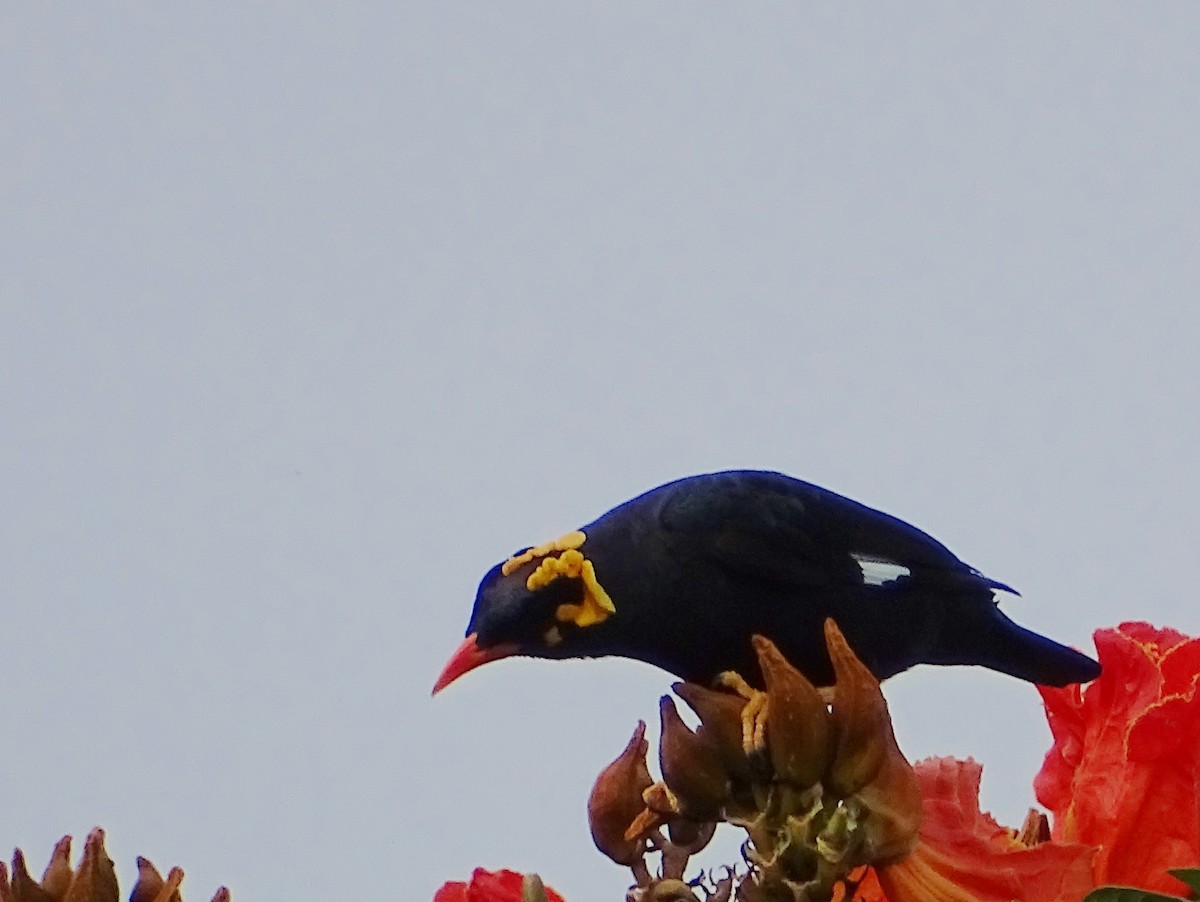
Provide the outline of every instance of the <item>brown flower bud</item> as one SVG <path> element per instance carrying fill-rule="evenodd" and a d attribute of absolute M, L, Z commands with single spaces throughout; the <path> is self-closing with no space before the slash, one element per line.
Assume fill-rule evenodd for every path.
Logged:
<path fill-rule="evenodd" d="M 83 855 L 65 896 L 63 902 L 117 902 L 119 894 L 118 886 L 112 860 L 108 856 L 104 847 L 105 832 L 99 826 L 90 832 L 85 843 Z"/>
<path fill-rule="evenodd" d="M 11 882 L 12 892 L 15 902 L 59 902 L 59 900 L 49 895 L 34 878 L 30 875 L 24 855 L 20 849 L 15 849 L 13 855 Z"/>
<path fill-rule="evenodd" d="M 777 778 L 804 789 L 819 782 L 828 767 L 832 751 L 832 727 L 828 710 L 814 685 L 789 663 L 770 640 L 756 634 L 752 640 L 767 689 L 769 709 L 766 738 L 772 766 Z"/>
<path fill-rule="evenodd" d="M 160 873 L 151 861 L 139 855 L 136 859 L 138 871 L 138 878 L 131 893 L 129 902 L 153 902 L 164 883 Z"/>
<path fill-rule="evenodd" d="M 835 745 L 834 758 L 825 786 L 837 796 L 843 798 L 850 796 L 874 779 L 888 752 L 888 743 L 895 745 L 886 705 L 877 680 L 868 668 L 856 657 L 833 620 L 825 620 L 825 635 L 830 657 L 836 677 L 836 684 L 832 712 Z"/>
<path fill-rule="evenodd" d="M 884 864 L 903 858 L 915 848 L 923 811 L 920 789 L 915 773 L 896 743 L 887 706 L 875 677 L 852 652 L 833 620 L 825 620 L 826 641 L 837 679 L 833 710 L 836 750 L 826 783 L 831 792 L 842 798 L 853 796 L 866 815 L 858 839 L 861 863 Z"/>
<path fill-rule="evenodd" d="M 179 886 L 183 878 L 183 871 L 178 868 L 173 868 L 165 882 L 156 867 L 146 858 L 140 856 L 136 859 L 139 875 L 128 902 L 181 902 Z"/>
<path fill-rule="evenodd" d="M 42 887 L 51 898 L 61 900 L 65 895 L 72 880 L 73 874 L 70 862 L 72 839 L 71 835 L 66 835 L 56 843 L 49 862 L 41 880 Z"/>
<path fill-rule="evenodd" d="M 691 818 L 704 820 L 717 818 L 730 793 L 730 781 L 716 749 L 686 726 L 680 717 L 671 696 L 663 696 L 660 700 L 661 733 L 660 738 L 660 765 L 665 784 L 678 799 L 683 814 Z"/>
<path fill-rule="evenodd" d="M 749 760 L 745 755 L 742 738 L 743 733 L 742 714 L 747 699 L 732 692 L 715 690 L 693 683 L 676 683 L 671 687 L 696 713 L 701 722 L 697 735 L 715 749 L 726 771 L 734 780 L 748 781 L 753 777 Z"/>
<path fill-rule="evenodd" d="M 645 853 L 645 842 L 641 839 L 626 839 L 626 831 L 644 808 L 643 793 L 652 783 L 646 762 L 648 744 L 644 737 L 646 724 L 640 721 L 624 751 L 600 773 L 593 786 L 588 803 L 588 819 L 594 843 L 601 852 L 618 864 L 631 865 Z"/>

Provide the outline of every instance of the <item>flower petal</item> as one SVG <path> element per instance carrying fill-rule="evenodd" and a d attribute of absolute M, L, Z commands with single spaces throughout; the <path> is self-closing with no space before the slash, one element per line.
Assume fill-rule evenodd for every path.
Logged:
<path fill-rule="evenodd" d="M 990 815 L 979 810 L 978 793 L 982 767 L 974 761 L 939 758 L 918 762 L 915 767 L 925 805 L 918 847 L 912 855 L 894 865 L 878 869 L 879 882 L 889 902 L 959 902 L 1008 902 L 1013 899 L 1031 902 L 1077 902 L 1093 887 L 1091 861 L 1095 850 L 1087 846 L 1052 842 L 1029 848 L 1017 842 L 1012 832 L 1000 826 Z"/>
<path fill-rule="evenodd" d="M 522 902 L 522 886 L 525 878 L 523 874 L 509 870 L 489 871 L 477 867 L 473 872 L 469 883 L 457 882 L 448 882 L 441 887 L 434 896 L 433 902 Z M 557 892 L 545 887 L 546 902 L 565 902 Z"/>
<path fill-rule="evenodd" d="M 1102 847 L 1094 865 L 1097 884 L 1119 884 L 1179 894 L 1183 885 L 1167 874 L 1167 868 L 1193 866 L 1200 858 L 1200 709 L 1200 642 L 1172 629 L 1159 629 L 1145 623 L 1131 622 L 1094 634 L 1103 673 L 1087 690 L 1040 688 L 1055 741 L 1034 784 L 1039 800 L 1054 813 L 1053 837 L 1060 840 L 1074 840 Z"/>

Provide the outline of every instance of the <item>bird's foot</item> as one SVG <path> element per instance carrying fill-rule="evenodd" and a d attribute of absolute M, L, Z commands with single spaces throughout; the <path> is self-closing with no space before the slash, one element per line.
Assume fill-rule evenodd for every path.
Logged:
<path fill-rule="evenodd" d="M 745 699 L 746 703 L 742 711 L 742 738 L 743 752 L 749 757 L 764 752 L 766 748 L 765 732 L 769 713 L 769 699 L 767 693 L 750 686 L 741 675 L 733 671 L 726 671 L 718 674 L 715 682 L 718 686 L 729 689 Z"/>

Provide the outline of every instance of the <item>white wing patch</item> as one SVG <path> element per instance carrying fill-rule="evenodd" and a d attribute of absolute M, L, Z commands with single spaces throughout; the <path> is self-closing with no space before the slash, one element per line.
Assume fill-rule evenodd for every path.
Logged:
<path fill-rule="evenodd" d="M 911 571 L 908 567 L 890 560 L 852 552 L 852 556 L 861 569 L 864 583 L 870 585 L 882 585 L 910 575 Z"/>

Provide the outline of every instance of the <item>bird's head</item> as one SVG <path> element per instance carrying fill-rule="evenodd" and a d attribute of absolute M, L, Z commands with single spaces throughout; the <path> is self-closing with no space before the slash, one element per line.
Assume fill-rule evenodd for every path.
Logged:
<path fill-rule="evenodd" d="M 493 567 L 480 582 L 466 638 L 447 662 L 434 687 L 434 695 L 465 673 L 488 662 L 515 655 L 556 658 L 586 655 L 590 630 L 615 613 L 615 606 L 597 579 L 594 563 L 584 554 L 585 534 L 576 530 L 557 540 L 530 548 Z"/>

